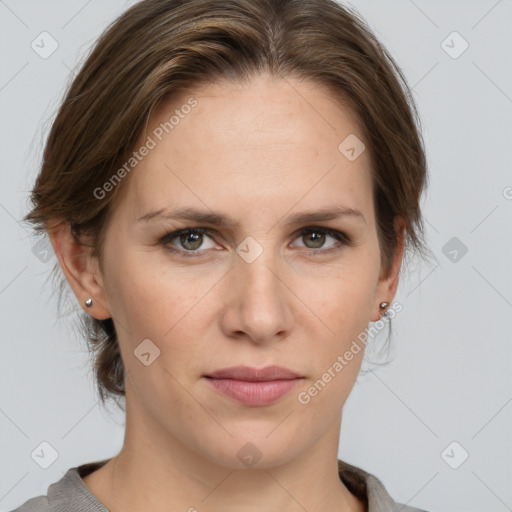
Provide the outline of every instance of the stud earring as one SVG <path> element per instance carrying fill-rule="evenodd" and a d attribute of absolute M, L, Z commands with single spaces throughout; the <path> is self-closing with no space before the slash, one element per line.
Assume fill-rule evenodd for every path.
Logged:
<path fill-rule="evenodd" d="M 91 307 L 92 306 L 92 302 L 93 302 L 91 298 L 90 298 L 85 301 L 85 305 L 88 307 Z"/>
<path fill-rule="evenodd" d="M 386 308 L 388 307 L 389 303 L 387 302 L 381 302 L 380 305 L 379 304 L 381 310 L 380 317 L 381 318 L 387 314 Z"/>

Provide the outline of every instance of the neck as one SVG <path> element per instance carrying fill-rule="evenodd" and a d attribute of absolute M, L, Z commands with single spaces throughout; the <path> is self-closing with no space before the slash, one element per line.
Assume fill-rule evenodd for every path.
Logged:
<path fill-rule="evenodd" d="M 326 431 L 322 438 L 291 460 L 275 460 L 262 464 L 264 457 L 255 467 L 240 469 L 224 465 L 203 455 L 199 451 L 182 443 L 167 430 L 160 429 L 143 419 L 143 415 L 130 415 L 128 405 L 125 439 L 121 452 L 98 470 L 83 478 L 84 483 L 99 500 L 112 512 L 132 512 L 149 509 L 155 512 L 166 512 L 171 509 L 189 511 L 258 512 L 262 510 L 275 510 L 319 512 L 332 511 L 365 512 L 365 505 L 349 491 L 338 475 L 337 458 L 341 420 Z"/>

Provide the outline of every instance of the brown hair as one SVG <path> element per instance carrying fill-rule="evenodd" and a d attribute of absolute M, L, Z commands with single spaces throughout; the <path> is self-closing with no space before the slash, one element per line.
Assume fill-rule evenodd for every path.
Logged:
<path fill-rule="evenodd" d="M 397 240 L 393 222 L 398 215 L 405 221 L 406 256 L 410 249 L 425 256 L 429 251 L 423 240 L 423 221 L 419 204 L 422 191 L 427 183 L 426 161 L 418 114 L 410 91 L 400 69 L 355 10 L 341 5 L 333 0 L 143 0 L 130 8 L 109 26 L 99 38 L 76 77 L 70 85 L 51 128 L 44 151 L 42 166 L 31 195 L 33 209 L 24 217 L 38 233 L 45 232 L 57 221 L 66 221 L 78 241 L 84 234 L 91 237 L 91 254 L 101 260 L 102 244 L 112 206 L 127 178 L 101 199 L 95 197 L 94 190 L 106 183 L 130 154 L 156 108 L 177 93 L 222 79 L 248 81 L 256 74 L 266 72 L 278 78 L 294 77 L 327 86 L 339 101 L 353 108 L 363 128 L 373 164 L 373 190 L 382 266 L 388 270 L 395 253 Z M 94 370 L 100 398 L 124 396 L 124 368 L 112 319 L 97 320 L 84 313 L 85 333 L 91 349 L 96 352 Z"/>

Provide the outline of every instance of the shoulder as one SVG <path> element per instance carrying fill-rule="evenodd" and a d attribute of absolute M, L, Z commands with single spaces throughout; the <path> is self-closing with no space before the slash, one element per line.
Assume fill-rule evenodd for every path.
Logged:
<path fill-rule="evenodd" d="M 70 468 L 59 481 L 51 484 L 48 488 L 47 495 L 33 497 L 11 512 L 109 512 L 100 501 L 92 494 L 83 482 L 82 477 L 97 469 L 106 463 L 109 459 L 85 464 L 79 466 Z"/>
<path fill-rule="evenodd" d="M 394 500 L 388 492 L 382 482 L 374 475 L 358 467 L 338 459 L 338 470 L 340 478 L 351 492 L 360 498 L 367 501 L 368 506 L 367 511 L 370 512 L 428 512 L 425 510 L 421 509 L 399 503 Z"/>
<path fill-rule="evenodd" d="M 45 512 L 50 511 L 50 506 L 49 501 L 47 496 L 41 496 L 34 497 L 28 500 L 19 507 L 10 512 Z"/>
<path fill-rule="evenodd" d="M 393 510 L 393 512 L 396 510 L 396 512 L 428 512 L 428 511 L 414 507 L 408 506 L 400 503 L 396 503 L 395 507 Z"/>
<path fill-rule="evenodd" d="M 370 499 L 370 504 L 373 502 L 374 507 L 369 507 L 369 512 L 373 512 L 373 508 L 376 512 L 384 511 L 384 505 L 389 512 L 428 512 L 428 511 L 401 503 L 395 502 L 384 486 L 384 484 L 374 475 L 367 473 L 368 495 Z"/>

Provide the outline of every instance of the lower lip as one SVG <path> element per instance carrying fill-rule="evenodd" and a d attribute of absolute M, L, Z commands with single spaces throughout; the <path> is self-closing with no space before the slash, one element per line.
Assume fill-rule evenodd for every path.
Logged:
<path fill-rule="evenodd" d="M 286 394 L 302 380 L 301 378 L 286 380 L 262 381 L 255 382 L 230 379 L 222 379 L 206 378 L 214 388 L 226 395 L 240 402 L 245 405 L 262 406 L 272 403 Z"/>

